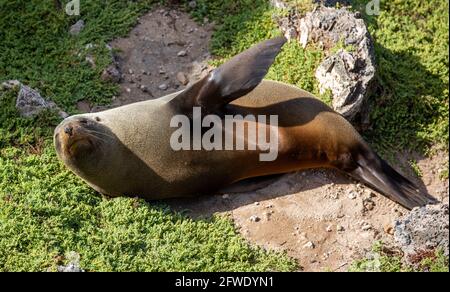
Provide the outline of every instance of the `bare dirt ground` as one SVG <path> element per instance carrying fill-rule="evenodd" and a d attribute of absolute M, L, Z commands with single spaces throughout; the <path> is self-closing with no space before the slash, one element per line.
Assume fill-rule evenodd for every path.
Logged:
<path fill-rule="evenodd" d="M 181 200 L 171 200 L 167 202 L 176 210 L 182 210 L 194 218 L 205 217 L 218 213 L 231 218 L 242 235 L 251 242 L 269 249 L 286 251 L 290 256 L 296 258 L 305 271 L 345 271 L 353 260 L 360 258 L 371 248 L 375 240 L 391 243 L 393 239 L 393 221 L 407 211 L 373 191 L 332 170 L 311 170 L 282 175 L 265 182 L 265 186 L 257 190 L 242 192 L 232 192 Z M 152 98 L 156 98 L 181 89 L 189 82 L 194 82 L 208 72 L 207 60 L 209 59 L 208 46 L 212 30 L 210 25 L 201 26 L 196 23 L 185 13 L 158 7 L 141 18 L 138 25 L 133 29 L 127 38 L 118 39 L 112 42 L 111 46 L 120 50 L 118 62 L 122 72 L 121 93 L 112 103 L 112 107 Z M 424 158 L 417 155 L 399 154 L 398 161 L 394 166 L 439 199 L 448 202 L 448 180 L 440 180 L 439 175 L 447 160 L 447 153 L 439 152 L 431 158 Z M 415 159 L 422 173 L 421 180 L 414 175 L 408 163 L 410 159 Z"/>

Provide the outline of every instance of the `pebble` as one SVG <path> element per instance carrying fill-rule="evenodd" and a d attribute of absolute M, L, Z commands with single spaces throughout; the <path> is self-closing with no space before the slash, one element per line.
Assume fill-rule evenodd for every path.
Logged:
<path fill-rule="evenodd" d="M 260 220 L 260 218 L 258 216 L 254 215 L 253 215 L 248 219 L 252 222 L 259 222 Z"/>
<path fill-rule="evenodd" d="M 182 57 L 187 55 L 187 52 L 184 50 L 182 50 L 178 52 L 177 55 L 177 56 Z"/>
<path fill-rule="evenodd" d="M 120 72 L 115 65 L 111 65 L 104 69 L 101 76 L 101 79 L 105 81 L 109 81 L 117 83 L 120 82 L 121 78 L 121 76 Z"/>
<path fill-rule="evenodd" d="M 229 199 L 230 198 L 229 194 L 223 194 L 222 197 L 222 199 Z"/>
<path fill-rule="evenodd" d="M 330 225 L 326 227 L 326 231 L 329 232 L 333 231 L 332 230 L 332 226 Z"/>
<path fill-rule="evenodd" d="M 389 225 L 385 225 L 384 228 L 385 233 L 389 234 L 390 235 L 394 235 L 394 229 L 393 227 Z"/>
<path fill-rule="evenodd" d="M 347 194 L 347 195 L 349 199 L 356 199 L 357 195 L 355 192 L 351 191 Z"/>
<path fill-rule="evenodd" d="M 374 209 L 375 205 L 375 204 L 372 200 L 368 199 L 366 199 L 363 201 L 363 205 L 366 210 L 370 211 Z"/>
<path fill-rule="evenodd" d="M 140 89 L 144 92 L 149 92 L 149 91 L 148 87 L 144 85 L 140 85 Z"/>
<path fill-rule="evenodd" d="M 95 68 L 96 64 L 95 63 L 95 58 L 91 55 L 87 55 L 85 58 L 85 59 L 91 66 Z"/>
<path fill-rule="evenodd" d="M 315 247 L 314 243 L 310 241 L 309 241 L 303 245 L 303 248 L 314 249 Z"/>
<path fill-rule="evenodd" d="M 161 90 L 167 90 L 168 88 L 167 84 L 163 84 L 165 83 L 162 84 L 157 87 Z"/>
<path fill-rule="evenodd" d="M 82 20 L 78 20 L 75 24 L 70 27 L 69 33 L 74 36 L 79 34 L 83 29 L 85 25 L 84 21 Z"/>
<path fill-rule="evenodd" d="M 362 228 L 363 231 L 367 231 L 373 228 L 372 227 L 369 223 L 364 223 L 361 228 Z"/>
<path fill-rule="evenodd" d="M 130 93 L 131 91 L 131 89 L 129 88 L 124 89 L 126 90 L 126 92 Z"/>
<path fill-rule="evenodd" d="M 197 6 L 197 2 L 195 1 L 190 1 L 188 4 L 189 7 L 193 9 L 194 8 Z"/>
<path fill-rule="evenodd" d="M 340 232 L 345 231 L 345 228 L 341 225 L 337 225 L 336 228 L 337 231 Z"/>

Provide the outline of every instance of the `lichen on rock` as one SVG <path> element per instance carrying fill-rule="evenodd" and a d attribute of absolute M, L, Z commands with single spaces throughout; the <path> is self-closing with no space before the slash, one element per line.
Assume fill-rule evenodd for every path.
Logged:
<path fill-rule="evenodd" d="M 442 249 L 445 256 L 449 256 L 449 204 L 440 204 L 438 205 L 426 205 L 428 206 L 414 208 L 410 213 L 399 219 L 395 223 L 394 238 L 397 244 L 405 254 L 407 258 L 417 253 L 429 250 Z"/>
<path fill-rule="evenodd" d="M 294 9 L 290 11 L 289 15 L 278 20 L 279 25 L 285 36 L 289 39 L 298 41 L 304 48 L 311 44 L 323 49 L 326 53 L 326 57 L 317 68 L 315 76 L 319 83 L 321 94 L 330 89 L 333 98 L 332 105 L 334 109 L 349 120 L 354 121 L 358 116 L 363 122 L 367 122 L 367 117 L 363 108 L 375 75 L 375 61 L 373 43 L 364 21 L 357 12 L 353 12 L 344 7 L 340 8 L 328 7 L 320 5 L 303 15 Z"/>

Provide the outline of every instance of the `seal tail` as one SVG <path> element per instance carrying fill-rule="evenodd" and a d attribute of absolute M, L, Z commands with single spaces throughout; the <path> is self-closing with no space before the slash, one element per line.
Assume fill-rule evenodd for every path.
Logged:
<path fill-rule="evenodd" d="M 357 165 L 356 169 L 349 172 L 352 177 L 367 184 L 385 196 L 410 210 L 415 207 L 430 204 L 437 203 L 438 201 L 427 193 L 419 190 L 414 184 L 391 167 L 387 162 L 382 159 L 373 151 L 369 148 L 364 147 L 365 149 L 358 154 L 355 161 Z"/>

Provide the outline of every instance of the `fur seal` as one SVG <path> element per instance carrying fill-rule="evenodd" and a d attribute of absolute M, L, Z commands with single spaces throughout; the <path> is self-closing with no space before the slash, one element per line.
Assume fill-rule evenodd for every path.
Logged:
<path fill-rule="evenodd" d="M 336 168 L 346 173 L 408 209 L 434 202 L 434 197 L 420 191 L 408 180 L 392 168 L 375 153 L 347 120 L 311 94 L 293 86 L 263 79 L 286 40 L 284 37 L 277 37 L 260 43 L 237 55 L 210 73 L 204 78 L 182 91 L 167 95 L 160 98 L 127 105 L 101 112 L 75 115 L 64 120 L 55 128 L 54 141 L 57 154 L 67 167 L 100 193 L 111 196 L 140 196 L 147 199 L 158 199 L 189 196 L 216 191 L 237 181 L 247 178 L 289 172 L 309 168 Z M 213 114 L 223 119 L 225 115 L 277 115 L 278 155 L 274 161 L 261 161 L 259 155 L 263 150 L 192 150 L 174 151 L 169 142 L 175 129 L 170 127 L 172 116 L 183 114 L 193 120 L 193 107 L 201 108 L 202 116 Z M 258 129 L 264 127 L 261 123 L 255 122 Z"/>

